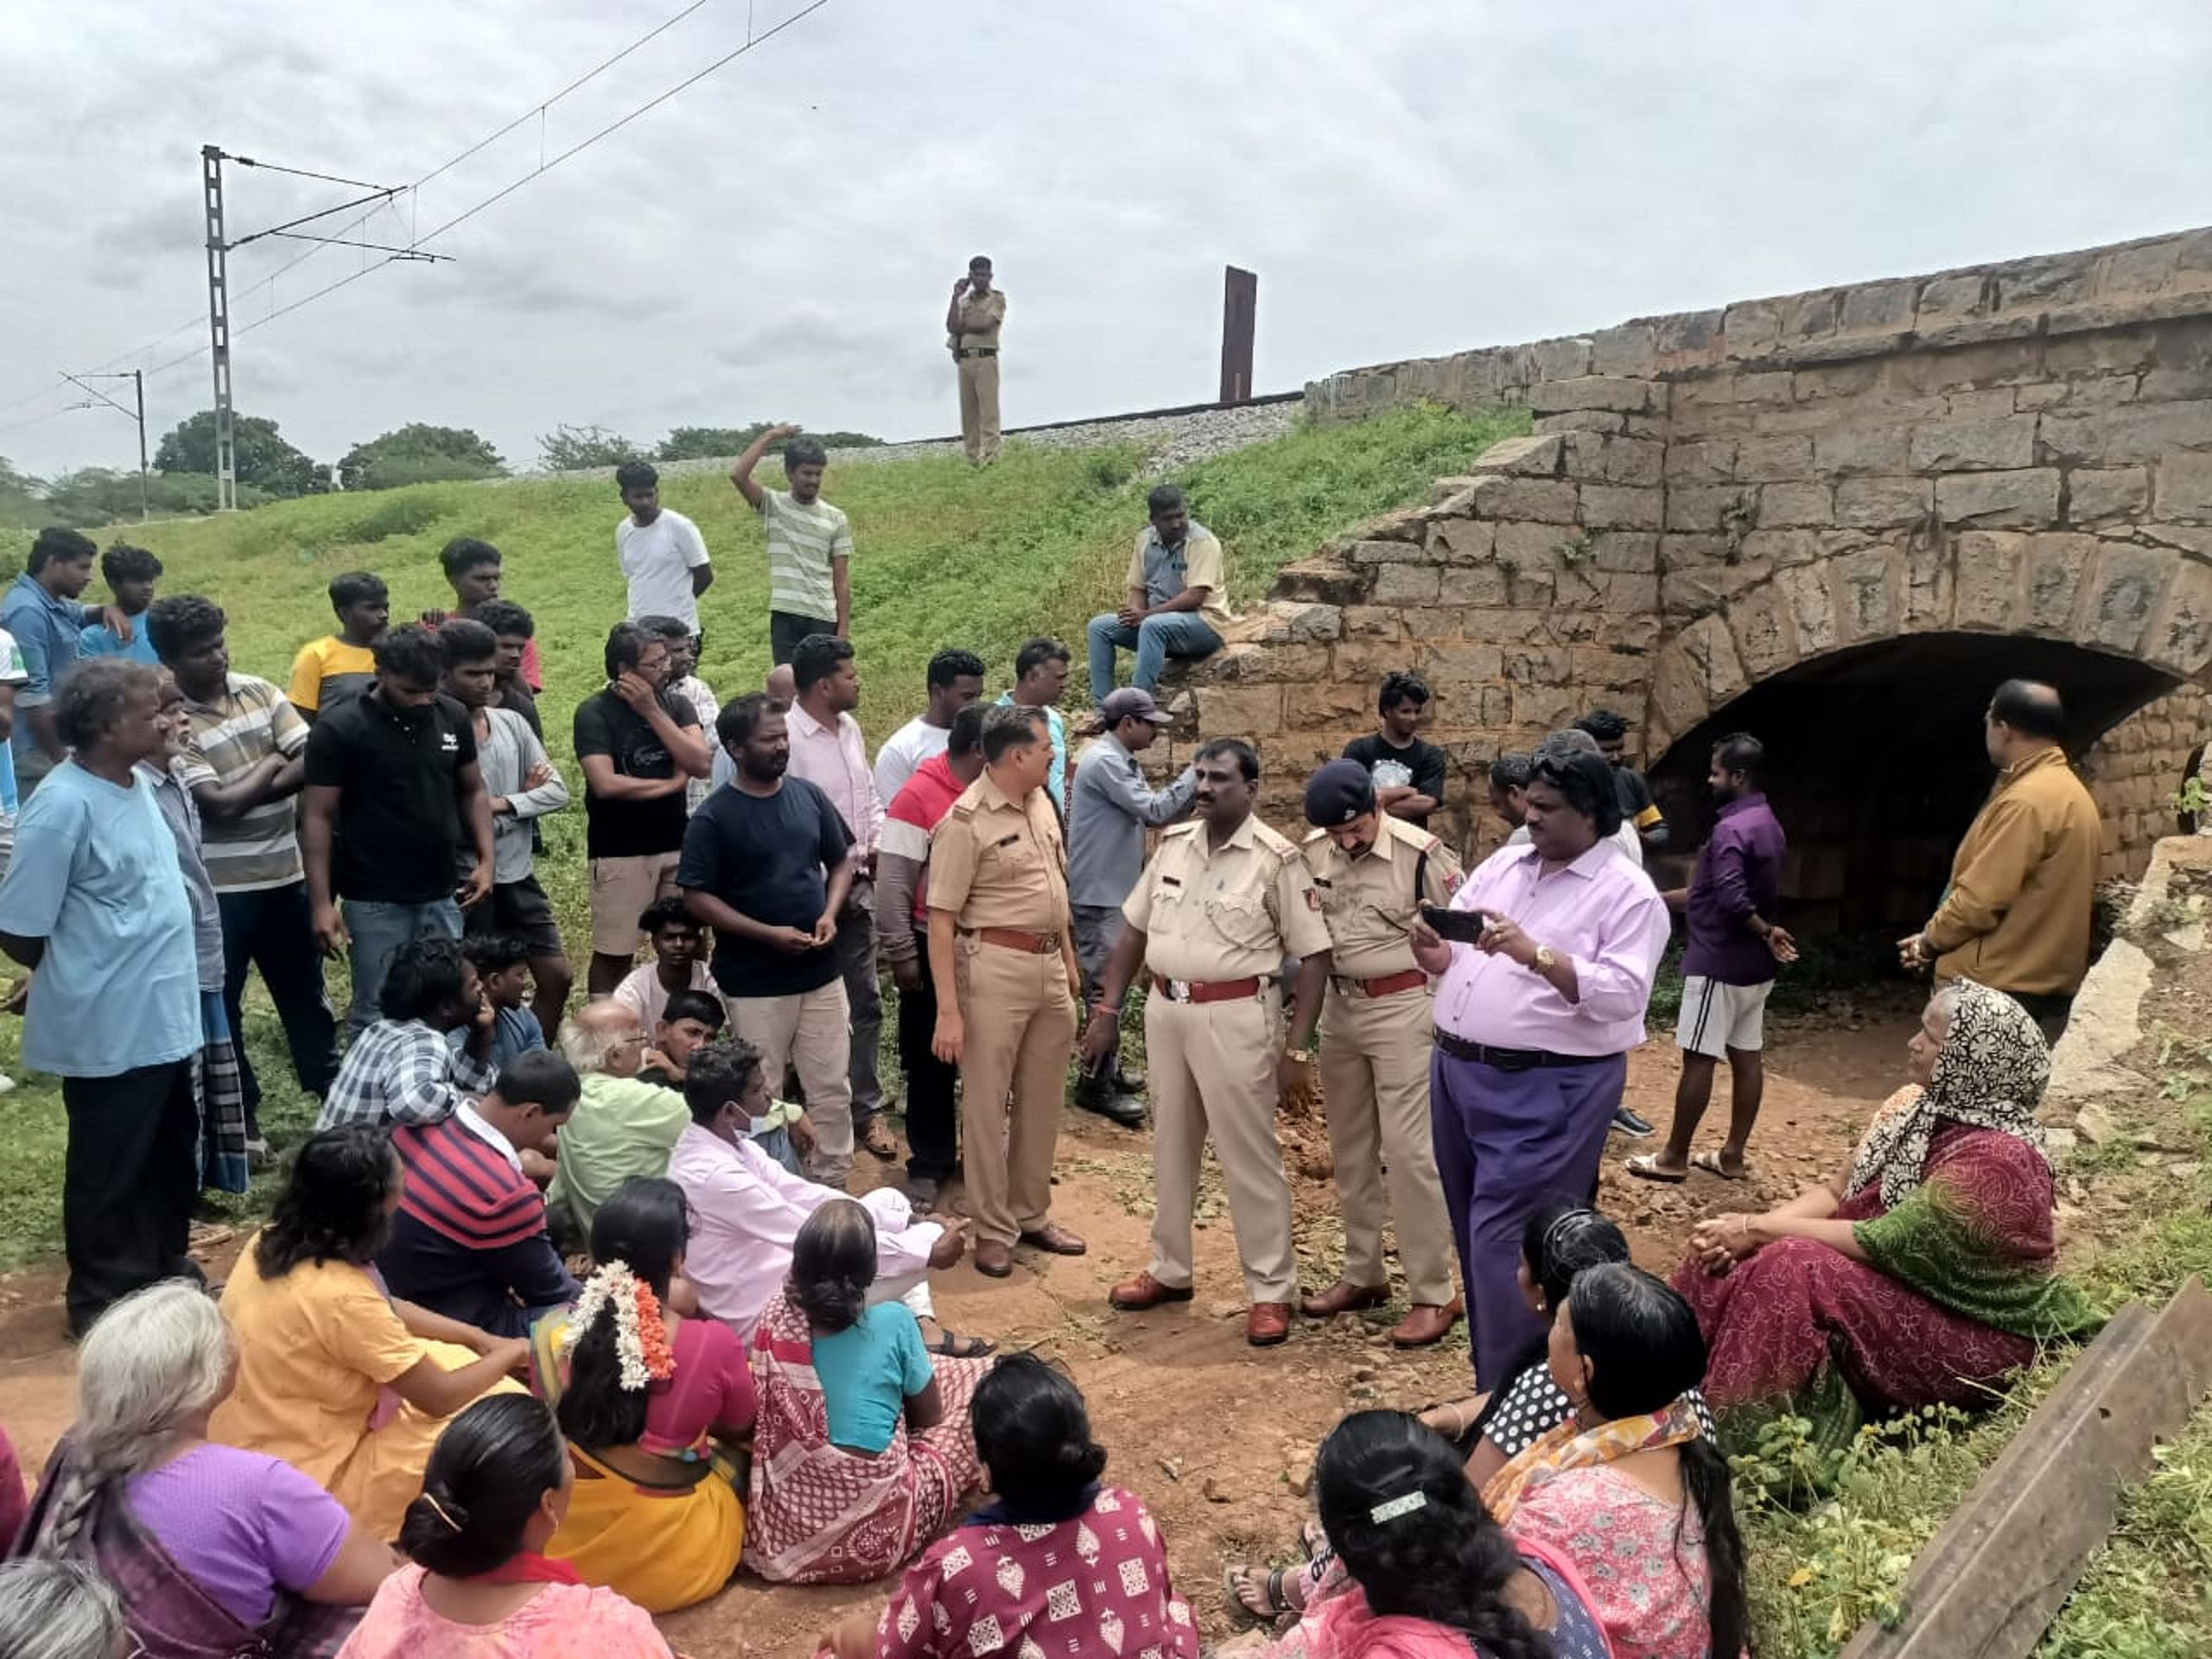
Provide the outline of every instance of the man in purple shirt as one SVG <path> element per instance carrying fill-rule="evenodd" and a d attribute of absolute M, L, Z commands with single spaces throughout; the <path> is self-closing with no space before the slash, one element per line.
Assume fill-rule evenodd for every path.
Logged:
<path fill-rule="evenodd" d="M 1688 935 L 1681 1004 L 1676 1039 L 1684 1059 L 1668 1143 L 1662 1152 L 1626 1160 L 1628 1173 L 1645 1179 L 1680 1184 L 1693 1166 L 1733 1181 L 1745 1175 L 1744 1152 L 1763 1097 L 1763 1014 L 1778 965 L 1796 960 L 1797 949 L 1789 931 L 1773 924 L 1786 845 L 1784 834 L 1759 786 L 1766 758 L 1758 738 L 1738 732 L 1722 737 L 1712 749 L 1708 783 L 1719 815 L 1688 887 L 1663 895 L 1670 909 L 1685 912 Z M 1709 1103 L 1718 1060 L 1725 1054 L 1732 1073 L 1731 1123 L 1720 1152 L 1689 1155 L 1694 1135 Z"/>
<path fill-rule="evenodd" d="M 1464 1281 L 1478 1389 L 1493 1389 L 1545 1331 L 1518 1285 L 1520 1235 L 1529 1215 L 1554 1197 L 1586 1202 L 1594 1190 L 1603 1147 L 1626 1079 L 1626 1052 L 1644 1040 L 1644 1013 L 1670 931 L 1664 901 L 1632 859 L 1610 840 L 1622 819 L 1611 770 L 1599 754 L 1540 748 L 1524 798 L 1529 844 L 1506 846 L 1486 860 L 1456 893 L 1450 909 L 1475 918 L 1473 942 L 1452 942 L 1418 918 L 1411 929 L 1416 963 L 1439 981 L 1434 995 L 1436 1046 L 1432 1063 L 1432 1137 Z"/>

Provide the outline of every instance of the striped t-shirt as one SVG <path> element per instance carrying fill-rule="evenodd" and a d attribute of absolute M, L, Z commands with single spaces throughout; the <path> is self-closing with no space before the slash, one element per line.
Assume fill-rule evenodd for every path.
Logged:
<path fill-rule="evenodd" d="M 836 614 L 832 575 L 833 560 L 851 556 L 854 541 L 845 512 L 819 499 L 803 505 L 787 493 L 766 488 L 759 511 L 766 533 L 771 584 L 771 610 L 834 623 Z"/>
<path fill-rule="evenodd" d="M 289 760 L 302 753 L 308 741 L 308 727 L 293 703 L 271 682 L 232 672 L 222 696 L 209 704 L 188 699 L 185 707 L 191 724 L 192 741 L 173 770 L 188 791 L 206 784 L 229 785 L 274 753 Z M 256 891 L 287 886 L 302 879 L 303 870 L 296 832 L 295 798 L 288 797 L 256 804 L 232 819 L 204 819 L 200 842 L 208 874 L 217 893 Z"/>
<path fill-rule="evenodd" d="M 544 1201 L 537 1186 L 499 1152 L 453 1116 L 428 1125 L 403 1125 L 393 1134 L 393 1146 L 406 1171 L 399 1210 L 440 1236 L 472 1249 L 497 1249 L 527 1240 L 545 1229 Z"/>

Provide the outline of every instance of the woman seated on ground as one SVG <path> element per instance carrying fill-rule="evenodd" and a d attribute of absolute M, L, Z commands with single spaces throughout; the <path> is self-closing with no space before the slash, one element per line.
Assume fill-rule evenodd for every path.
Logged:
<path fill-rule="evenodd" d="M 22 1554 L 86 1563 L 115 1586 L 139 1651 L 155 1659 L 257 1651 L 308 1656 L 333 1653 L 394 1564 L 391 1551 L 314 1481 L 276 1458 L 208 1441 L 209 1418 L 232 1388 L 234 1347 L 222 1316 L 200 1285 L 175 1280 L 141 1290 L 111 1306 L 87 1334 L 79 1355 L 77 1420 L 54 1452 L 18 1548 Z"/>
<path fill-rule="evenodd" d="M 981 1474 L 968 1407 L 988 1361 L 930 1356 L 912 1312 L 899 1301 L 868 1304 L 877 1262 L 874 1220 L 860 1203 L 836 1198 L 816 1210 L 797 1233 L 787 1286 L 763 1311 L 754 1339 L 753 1366 L 759 1399 L 745 1563 L 772 1582 L 852 1582 L 877 1579 L 899 1567 L 946 1525 Z"/>
<path fill-rule="evenodd" d="M 128 1650 L 124 1623 L 116 1593 L 96 1570 L 77 1562 L 26 1559 L 0 1564 L 0 1659 L 120 1659 Z"/>
<path fill-rule="evenodd" d="M 1223 1646 L 1220 1654 L 1289 1659 L 1467 1659 L 1471 1649 L 1478 1659 L 1611 1659 L 1592 1593 L 1570 1558 L 1544 1542 L 1515 1541 L 1500 1529 L 1466 1478 L 1457 1450 L 1436 1431 L 1403 1413 L 1373 1409 L 1349 1414 L 1324 1440 L 1316 1462 L 1316 1491 L 1322 1522 L 1338 1548 L 1351 1581 L 1344 1592 L 1319 1600 L 1285 1635 L 1271 1643 L 1258 1633 Z"/>
<path fill-rule="evenodd" d="M 1844 1175 L 1761 1215 L 1726 1214 L 1700 1224 L 1674 1283 L 1695 1309 L 1712 1354 L 1706 1392 L 1724 1417 L 1748 1409 L 1746 1424 L 1779 1409 L 1811 1419 L 1821 1444 L 1840 1446 L 1855 1430 L 1866 1410 L 1987 1400 L 1991 1385 L 2031 1361 L 2038 1341 L 2082 1333 L 2098 1321 L 2082 1293 L 2053 1272 L 2055 1184 L 2034 1115 L 2049 1075 L 2049 1050 L 2033 1019 L 2009 995 L 1961 981 L 1933 996 L 1907 1052 L 1910 1082 L 1878 1112 Z"/>
<path fill-rule="evenodd" d="M 1549 1366 L 1553 1380 L 1573 1404 L 1573 1414 L 1507 1464 L 1484 1489 L 1484 1503 L 1520 1545 L 1543 1545 L 1568 1557 L 1583 1575 L 1606 1634 L 1618 1652 L 1644 1659 L 1704 1659 L 1740 1652 L 1746 1624 L 1741 1542 L 1734 1520 L 1728 1465 L 1704 1431 L 1691 1396 L 1705 1371 L 1706 1350 L 1689 1305 L 1662 1281 L 1628 1264 L 1606 1264 L 1579 1274 L 1551 1330 Z"/>
<path fill-rule="evenodd" d="M 1191 1608 L 1173 1590 L 1159 1529 L 1141 1500 L 1122 1488 L 1100 1484 L 1107 1452 L 1093 1440 L 1084 1398 L 1068 1376 L 1033 1355 L 1017 1353 L 1000 1360 L 975 1388 L 972 1432 L 996 1501 L 974 1512 L 913 1563 L 880 1616 L 862 1610 L 836 1628 L 823 1644 L 840 1659 L 966 1659 L 974 1653 L 1047 1650 L 1072 1659 L 1114 1659 L 1126 1652 L 1195 1659 L 1201 1643 Z"/>
<path fill-rule="evenodd" d="M 407 1508 L 399 1543 L 412 1564 L 394 1572 L 377 1594 L 339 1659 L 671 1659 L 671 1650 L 645 1611 L 612 1590 L 584 1585 L 570 1565 L 544 1555 L 568 1507 L 575 1475 L 569 1452 L 549 1408 L 526 1395 L 505 1394 L 479 1401 L 455 1417 L 431 1452 L 421 1492 Z"/>
<path fill-rule="evenodd" d="M 527 1341 L 501 1338 L 389 1296 L 372 1266 L 400 1198 L 403 1169 L 384 1130 L 351 1127 L 317 1133 L 303 1145 L 270 1220 L 238 1258 L 219 1302 L 239 1346 L 236 1390 L 213 1415 L 213 1438 L 283 1459 L 321 1484 L 379 1540 L 393 1537 L 445 1418 L 492 1389 L 518 1387 L 505 1378 L 528 1361 Z"/>
<path fill-rule="evenodd" d="M 1545 1323 L 1546 1333 L 1517 1357 L 1494 1392 L 1429 1408 L 1420 1414 L 1421 1421 L 1454 1441 L 1465 1457 L 1465 1479 L 1478 1491 L 1512 1459 L 1572 1414 L 1573 1404 L 1551 1378 L 1548 1332 L 1576 1275 L 1586 1268 L 1630 1260 L 1628 1242 L 1616 1224 L 1586 1205 L 1554 1199 L 1534 1213 L 1523 1228 L 1519 1275 L 1523 1298 Z M 1234 1605 L 1254 1617 L 1270 1619 L 1301 1610 L 1346 1586 L 1344 1571 L 1319 1525 L 1309 1523 L 1300 1540 L 1309 1559 L 1303 1567 L 1268 1569 L 1234 1564 L 1224 1573 L 1224 1593 Z M 1707 1434 L 1713 1427 L 1700 1395 L 1694 1389 L 1688 1396 Z"/>
<path fill-rule="evenodd" d="M 594 1270 L 574 1310 L 541 1318 L 531 1336 L 533 1386 L 556 1412 L 577 1468 L 574 1494 L 549 1553 L 571 1565 L 585 1582 L 607 1586 L 654 1613 L 689 1605 L 720 1591 L 737 1568 L 745 1531 L 735 1466 L 715 1443 L 735 1440 L 751 1429 L 756 1398 L 743 1346 L 731 1329 L 713 1319 L 680 1316 L 671 1302 L 688 1240 L 689 1212 L 682 1191 L 665 1179 L 633 1179 L 619 1186 L 594 1214 L 590 1232 Z"/>

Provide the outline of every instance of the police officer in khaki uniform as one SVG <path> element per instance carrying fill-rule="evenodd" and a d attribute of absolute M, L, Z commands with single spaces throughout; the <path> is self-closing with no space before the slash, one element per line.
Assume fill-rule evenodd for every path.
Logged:
<path fill-rule="evenodd" d="M 1459 862 L 1433 834 L 1380 812 L 1369 770 L 1355 760 L 1338 760 L 1318 769 L 1306 790 L 1306 817 L 1314 828 L 1300 847 L 1332 938 L 1332 969 L 1321 1020 L 1320 1073 L 1345 1243 L 1344 1270 L 1337 1282 L 1300 1303 L 1304 1314 L 1317 1319 L 1387 1303 L 1390 1294 L 1382 1246 L 1386 1181 L 1412 1307 L 1390 1338 L 1399 1348 L 1425 1347 L 1441 1339 L 1462 1315 L 1451 1230 L 1432 1145 L 1430 1122 L 1431 999 L 1427 976 L 1414 963 L 1408 933 L 1420 905 L 1447 906 L 1459 882 Z"/>
<path fill-rule="evenodd" d="M 1008 1276 L 1016 1240 L 1054 1254 L 1079 1256 L 1087 1249 L 1081 1236 L 1049 1219 L 1052 1170 L 1080 981 L 1071 938 L 1064 849 L 1058 816 L 1044 787 L 1053 756 L 1043 711 L 1026 705 L 993 707 L 985 716 L 981 741 L 986 771 L 957 799 L 931 834 L 928 871 L 929 961 L 939 1007 L 931 1052 L 960 1069 L 963 1099 L 962 1147 L 966 1192 L 976 1228 L 975 1265 L 989 1277 Z"/>
<path fill-rule="evenodd" d="M 1101 978 L 1098 1004 L 1084 1033 L 1084 1056 L 1095 1065 L 1116 1039 L 1122 996 L 1142 967 L 1151 976 L 1144 1023 L 1154 1122 L 1155 1210 L 1151 1266 L 1109 1292 L 1111 1305 L 1129 1311 L 1192 1298 L 1193 1216 L 1201 1154 L 1210 1130 L 1224 1175 L 1249 1296 L 1248 1342 L 1267 1347 L 1286 1339 L 1296 1279 L 1290 1197 L 1274 1121 L 1281 1096 L 1311 1090 L 1310 1039 L 1329 969 L 1329 938 L 1318 894 L 1294 845 L 1251 816 L 1259 758 L 1247 743 L 1223 739 L 1203 747 L 1195 760 L 1197 823 L 1168 829 L 1123 908 L 1126 924 Z M 1290 957 L 1300 957 L 1287 1041 L 1279 976 Z"/>
<path fill-rule="evenodd" d="M 963 440 L 967 459 L 973 464 L 985 464 L 995 459 L 1000 448 L 999 359 L 1000 331 L 1006 311 L 1006 296 L 992 286 L 993 267 L 989 257 L 979 255 L 970 260 L 968 276 L 955 283 L 946 320 L 948 346 L 957 364 Z"/>

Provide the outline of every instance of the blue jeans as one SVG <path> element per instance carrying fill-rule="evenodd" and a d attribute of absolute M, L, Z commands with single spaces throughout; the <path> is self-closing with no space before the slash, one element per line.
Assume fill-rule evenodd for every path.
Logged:
<path fill-rule="evenodd" d="M 1223 640 L 1198 612 L 1184 612 L 1149 616 L 1134 629 L 1110 613 L 1093 617 L 1088 625 L 1087 636 L 1091 692 L 1094 703 L 1102 702 L 1115 688 L 1116 650 L 1135 650 L 1136 658 L 1132 684 L 1148 692 L 1155 690 L 1166 658 L 1199 659 L 1219 649 Z"/>
<path fill-rule="evenodd" d="M 462 933 L 462 917 L 457 903 L 450 897 L 418 904 L 342 899 L 341 915 L 351 941 L 348 950 L 353 995 L 347 1021 L 350 1036 L 356 1037 L 379 1017 L 378 1001 L 383 984 L 393 957 L 406 945 L 419 938 L 433 934 L 458 940 Z"/>
<path fill-rule="evenodd" d="M 226 954 L 224 1005 L 236 1046 L 250 1135 L 257 1134 L 261 1086 L 252 1067 L 244 1034 L 242 999 L 249 969 L 257 965 L 283 1028 L 295 1073 L 302 1090 L 319 1097 L 326 1093 L 340 1065 L 334 1016 L 324 993 L 323 967 L 312 934 L 311 911 L 304 880 L 279 887 L 217 893 Z"/>

